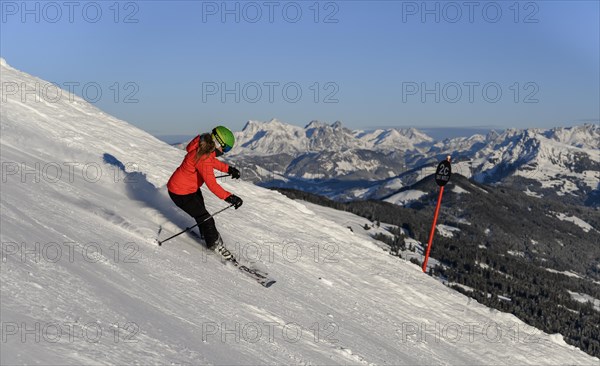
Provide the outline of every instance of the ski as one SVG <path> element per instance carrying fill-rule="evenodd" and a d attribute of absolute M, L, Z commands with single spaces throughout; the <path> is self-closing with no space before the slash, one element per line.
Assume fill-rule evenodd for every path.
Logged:
<path fill-rule="evenodd" d="M 268 274 L 262 272 L 256 269 L 250 268 L 244 265 L 240 265 L 237 261 L 233 263 L 240 271 L 251 278 L 255 279 L 258 283 L 266 288 L 268 288 L 277 282 L 276 280 L 268 277 Z"/>
<path fill-rule="evenodd" d="M 216 251 L 213 251 L 220 256 L 223 261 L 229 262 L 238 269 L 245 275 L 257 281 L 258 283 L 266 288 L 268 288 L 273 285 L 277 281 L 274 279 L 269 277 L 267 273 L 254 268 L 241 264 L 231 253 L 229 258 L 226 258 Z M 188 234 L 195 239 L 201 243 L 205 241 L 201 238 L 199 234 L 193 231 L 189 231 Z"/>
<path fill-rule="evenodd" d="M 239 263 L 235 257 L 232 255 L 228 258 L 222 257 L 225 261 L 229 262 L 237 268 L 244 274 L 249 277 L 257 281 L 258 283 L 266 288 L 268 288 L 273 285 L 277 281 L 275 279 L 268 277 L 268 273 L 266 273 L 254 268 L 251 268 L 245 265 Z"/>

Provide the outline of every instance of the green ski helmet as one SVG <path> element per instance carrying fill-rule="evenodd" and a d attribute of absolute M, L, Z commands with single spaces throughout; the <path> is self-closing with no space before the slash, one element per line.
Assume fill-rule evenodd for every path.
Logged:
<path fill-rule="evenodd" d="M 216 126 L 212 131 L 212 136 L 220 145 L 222 147 L 223 153 L 230 151 L 233 147 L 235 143 L 235 138 L 232 132 L 227 128 L 223 126 Z"/>

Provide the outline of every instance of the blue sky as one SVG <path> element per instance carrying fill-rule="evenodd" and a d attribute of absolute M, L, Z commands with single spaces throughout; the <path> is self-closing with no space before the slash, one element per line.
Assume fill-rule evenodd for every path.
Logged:
<path fill-rule="evenodd" d="M 599 122 L 600 78 L 599 1 L 476 2 L 451 2 L 371 1 L 221 2 L 201 1 L 75 2 L 69 7 L 63 2 L 1 1 L 1 54 L 11 66 L 58 84 L 75 83 L 74 90 L 105 111 L 157 135 L 193 134 L 221 123 L 240 130 L 247 120 L 278 119 L 301 126 L 314 119 L 330 122 L 340 120 L 349 128 L 365 128 L 381 126 L 448 127 L 549 127 Z"/>

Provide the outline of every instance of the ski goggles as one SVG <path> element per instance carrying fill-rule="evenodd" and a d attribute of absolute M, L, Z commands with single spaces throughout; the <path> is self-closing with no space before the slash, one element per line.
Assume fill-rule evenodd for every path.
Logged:
<path fill-rule="evenodd" d="M 213 138 L 218 142 L 222 149 L 223 153 L 225 153 L 231 150 L 232 147 L 226 144 L 222 138 L 216 133 L 216 129 L 213 129 L 212 134 Z"/>

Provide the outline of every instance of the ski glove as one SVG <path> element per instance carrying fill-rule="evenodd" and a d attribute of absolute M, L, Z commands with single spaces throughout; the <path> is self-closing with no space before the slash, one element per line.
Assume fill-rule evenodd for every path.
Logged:
<path fill-rule="evenodd" d="M 231 165 L 228 169 L 228 174 L 230 174 L 231 175 L 233 179 L 239 179 L 241 175 L 239 170 L 234 167 L 231 167 Z"/>
<path fill-rule="evenodd" d="M 225 199 L 225 201 L 234 206 L 236 210 L 243 204 L 243 200 L 237 196 L 232 194 L 230 196 Z"/>

